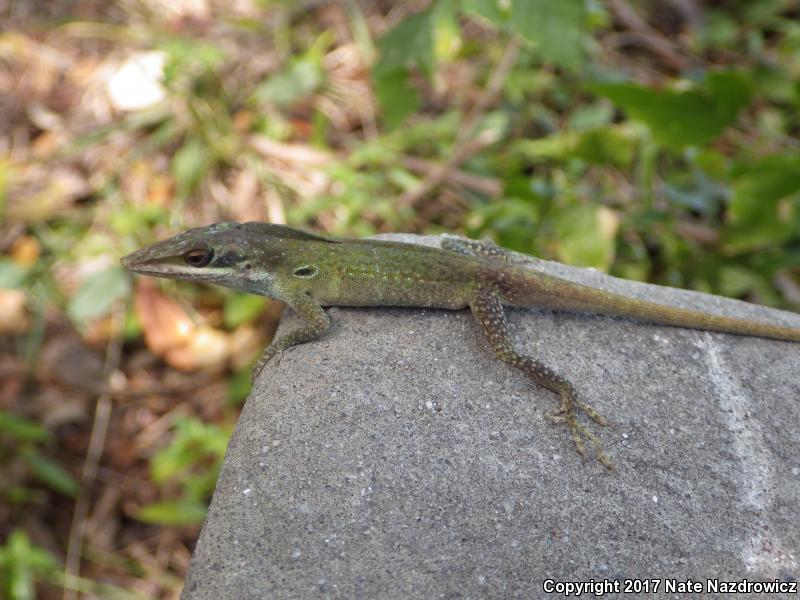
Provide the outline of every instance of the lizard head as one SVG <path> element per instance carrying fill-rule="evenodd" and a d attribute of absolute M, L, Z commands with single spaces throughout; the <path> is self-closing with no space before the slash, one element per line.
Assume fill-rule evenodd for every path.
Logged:
<path fill-rule="evenodd" d="M 335 241 L 280 225 L 255 222 L 245 223 L 223 222 L 188 230 L 175 236 L 129 254 L 121 259 L 122 265 L 134 272 L 151 276 L 211 283 L 231 288 L 281 299 L 280 276 L 286 269 L 291 269 L 293 241 L 335 243 Z"/>

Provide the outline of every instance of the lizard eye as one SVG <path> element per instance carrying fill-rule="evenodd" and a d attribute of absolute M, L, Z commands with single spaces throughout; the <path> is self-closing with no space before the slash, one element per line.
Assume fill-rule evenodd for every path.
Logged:
<path fill-rule="evenodd" d="M 195 249 L 187 252 L 184 256 L 184 260 L 189 265 L 198 268 L 203 267 L 209 264 L 213 258 L 214 254 L 213 249 Z"/>

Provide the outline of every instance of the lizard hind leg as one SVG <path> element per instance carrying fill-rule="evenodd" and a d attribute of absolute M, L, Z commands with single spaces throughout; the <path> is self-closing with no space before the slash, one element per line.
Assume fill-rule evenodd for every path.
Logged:
<path fill-rule="evenodd" d="M 607 425 L 607 421 L 592 408 L 580 400 L 574 387 L 569 381 L 534 358 L 520 353 L 515 349 L 508 333 L 505 315 L 499 295 L 495 289 L 485 288 L 478 291 L 470 306 L 473 314 L 482 327 L 496 356 L 501 360 L 519 369 L 529 376 L 537 383 L 559 395 L 560 399 L 559 408 L 554 415 L 548 415 L 551 421 L 562 423 L 567 426 L 578 454 L 586 455 L 585 440 L 592 445 L 599 461 L 609 469 L 613 468 L 611 461 L 602 449 L 602 444 L 596 436 L 578 421 L 577 413 L 580 409 L 591 419 L 601 425 Z"/>

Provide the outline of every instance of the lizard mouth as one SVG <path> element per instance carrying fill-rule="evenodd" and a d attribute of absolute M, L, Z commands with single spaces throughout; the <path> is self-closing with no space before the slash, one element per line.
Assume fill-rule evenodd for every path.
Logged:
<path fill-rule="evenodd" d="M 121 258 L 120 262 L 124 267 L 132 272 L 145 275 L 177 279 L 189 279 L 202 282 L 213 282 L 219 279 L 219 274 L 214 268 L 203 269 L 180 264 L 176 264 L 175 257 L 169 256 L 161 258 L 153 256 L 152 252 L 148 252 L 148 247 L 131 253 Z"/>
<path fill-rule="evenodd" d="M 126 255 L 120 259 L 121 265 L 129 269 L 134 269 L 142 257 L 141 249 Z"/>
<path fill-rule="evenodd" d="M 120 262 L 124 267 L 133 272 L 145 274 L 155 274 L 165 272 L 168 267 L 165 263 L 154 262 L 154 258 L 151 253 L 146 252 L 147 249 L 142 249 L 131 253 L 121 258 Z"/>
<path fill-rule="evenodd" d="M 126 268 L 131 269 L 135 268 L 136 262 L 136 256 L 137 252 L 133 252 L 125 256 L 120 259 L 121 264 Z"/>

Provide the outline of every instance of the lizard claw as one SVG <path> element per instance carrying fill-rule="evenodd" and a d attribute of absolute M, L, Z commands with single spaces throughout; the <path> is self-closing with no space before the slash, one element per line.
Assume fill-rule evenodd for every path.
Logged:
<path fill-rule="evenodd" d="M 572 390 L 562 392 L 562 401 L 557 411 L 546 416 L 553 422 L 564 424 L 569 428 L 571 437 L 577 451 L 582 457 L 586 457 L 586 440 L 592 445 L 598 461 L 610 470 L 614 470 L 613 464 L 602 448 L 602 444 L 595 434 L 578 422 L 575 407 L 583 410 L 590 419 L 602 426 L 608 425 L 608 421 L 592 408 L 578 399 Z"/>

